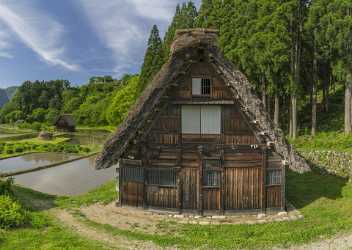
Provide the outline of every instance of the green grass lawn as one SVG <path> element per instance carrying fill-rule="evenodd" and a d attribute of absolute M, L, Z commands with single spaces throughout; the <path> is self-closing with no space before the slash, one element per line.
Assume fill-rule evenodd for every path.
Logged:
<path fill-rule="evenodd" d="M 288 222 L 277 222 L 268 224 L 246 225 L 176 225 L 167 223 L 163 224 L 165 230 L 172 230 L 173 234 L 155 235 L 115 228 L 111 226 L 98 224 L 83 218 L 88 225 L 100 230 L 107 231 L 116 235 L 122 235 L 134 240 L 149 240 L 160 246 L 177 246 L 181 248 L 191 249 L 196 247 L 210 249 L 257 248 L 267 248 L 278 245 L 284 246 L 305 243 L 311 241 L 318 240 L 322 237 L 329 237 L 342 232 L 352 231 L 352 184 L 341 178 L 329 175 L 323 175 L 314 172 L 301 175 L 288 170 L 287 177 L 287 198 L 293 205 L 301 211 L 305 218 L 301 220 Z M 2 231 L 0 245 L 0 249 L 21 249 L 21 247 L 35 248 L 42 244 L 42 249 L 58 249 L 62 248 L 69 249 L 99 249 L 103 247 L 96 243 L 84 240 L 69 230 L 63 228 L 45 212 L 47 208 L 54 207 L 67 208 L 75 210 L 82 205 L 88 205 L 100 201 L 108 203 L 114 200 L 116 196 L 115 189 L 115 183 L 112 181 L 93 191 L 81 196 L 67 198 L 50 196 L 26 189 L 16 187 L 15 193 L 19 200 L 27 207 L 48 218 L 49 224 L 36 228 L 26 228 L 7 231 Z"/>
<path fill-rule="evenodd" d="M 352 153 L 352 135 L 346 135 L 341 132 L 322 132 L 317 134 L 314 138 L 308 135 L 299 137 L 295 140 L 291 140 L 290 143 L 294 144 L 298 149 L 307 151 L 312 150 L 329 150 L 341 152 L 347 152 Z"/>

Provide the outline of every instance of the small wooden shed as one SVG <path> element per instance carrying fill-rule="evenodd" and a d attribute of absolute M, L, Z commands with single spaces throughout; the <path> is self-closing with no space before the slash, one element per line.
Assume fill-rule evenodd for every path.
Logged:
<path fill-rule="evenodd" d="M 225 59 L 217 46 L 217 31 L 209 29 L 178 30 L 171 51 L 171 56 L 143 93 L 125 121 L 118 129 L 114 137 L 107 141 L 101 154 L 97 159 L 96 168 L 107 168 L 119 162 L 119 201 L 121 205 L 139 206 L 146 208 L 173 209 L 182 212 L 189 211 L 219 213 L 238 211 L 264 211 L 268 209 L 285 210 L 285 165 L 298 172 L 309 171 L 309 166 L 286 141 L 282 131 L 274 126 L 261 101 L 244 75 Z"/>
<path fill-rule="evenodd" d="M 75 122 L 73 116 L 70 114 L 63 114 L 65 115 L 60 115 L 56 120 L 54 124 L 54 125 L 58 131 L 69 132 L 75 132 Z"/>

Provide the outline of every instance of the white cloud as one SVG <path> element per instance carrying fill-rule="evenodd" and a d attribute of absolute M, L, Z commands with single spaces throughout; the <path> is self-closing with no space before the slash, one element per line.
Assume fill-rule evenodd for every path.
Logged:
<path fill-rule="evenodd" d="M 10 39 L 10 37 L 7 32 L 4 31 L 5 27 L 0 26 L 0 56 L 1 58 L 12 59 L 13 57 L 13 56 L 9 51 L 9 50 L 11 47 L 11 45 L 9 41 Z"/>
<path fill-rule="evenodd" d="M 53 65 L 58 65 L 72 71 L 75 71 L 79 69 L 79 65 L 67 62 L 63 57 L 65 50 L 63 43 L 63 37 L 64 33 L 63 26 L 54 20 L 49 16 L 33 8 L 23 4 L 24 5 L 15 4 L 14 1 L 7 1 L 7 4 L 3 2 L 0 3 L 0 19 L 24 44 L 30 48 L 46 62 Z"/>
<path fill-rule="evenodd" d="M 174 1 L 170 0 L 166 1 L 154 0 L 130 0 L 134 5 L 139 15 L 149 18 L 150 18 L 158 20 L 166 20 L 166 21 L 170 20 L 173 15 L 175 10 L 175 6 L 178 1 Z"/>
<path fill-rule="evenodd" d="M 98 36 L 103 42 L 107 48 L 111 49 L 116 64 L 113 68 L 113 72 L 119 75 L 126 73 L 131 69 L 139 67 L 143 59 L 146 45 L 148 37 L 152 24 L 157 23 L 162 30 L 167 26 L 173 15 L 178 1 L 174 0 L 163 1 L 157 0 L 116 0 L 104 1 L 103 5 L 101 0 L 80 0 L 80 6 L 84 11 L 94 29 Z"/>

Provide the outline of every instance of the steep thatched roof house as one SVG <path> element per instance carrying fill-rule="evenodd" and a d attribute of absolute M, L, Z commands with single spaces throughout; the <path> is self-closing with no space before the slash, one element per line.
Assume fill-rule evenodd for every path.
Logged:
<path fill-rule="evenodd" d="M 54 127 L 55 126 L 57 130 L 67 132 L 75 132 L 75 122 L 73 116 L 70 114 L 65 114 L 60 116 L 59 116 L 54 123 Z"/>
<path fill-rule="evenodd" d="M 96 163 L 96 168 L 107 168 L 119 162 L 119 189 L 120 204 L 125 205 L 174 209 L 182 211 L 188 210 L 224 212 L 236 210 L 285 209 L 285 165 L 296 171 L 303 172 L 310 169 L 305 160 L 298 155 L 285 139 L 282 131 L 274 126 L 260 101 L 246 77 L 224 58 L 217 46 L 217 31 L 208 29 L 193 29 L 191 30 L 178 30 L 170 58 L 146 89 L 124 123 L 118 129 L 115 135 L 106 144 Z"/>

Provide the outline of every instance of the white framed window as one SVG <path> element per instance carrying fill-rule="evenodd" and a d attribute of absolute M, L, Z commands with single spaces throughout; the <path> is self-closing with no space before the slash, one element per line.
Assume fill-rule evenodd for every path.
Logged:
<path fill-rule="evenodd" d="M 195 96 L 207 96 L 211 94 L 211 80 L 208 78 L 192 78 L 192 95 Z"/>
<path fill-rule="evenodd" d="M 221 106 L 217 105 L 183 105 L 182 108 L 181 120 L 182 126 L 182 134 L 221 134 Z"/>

